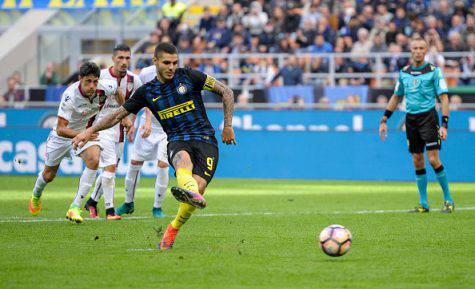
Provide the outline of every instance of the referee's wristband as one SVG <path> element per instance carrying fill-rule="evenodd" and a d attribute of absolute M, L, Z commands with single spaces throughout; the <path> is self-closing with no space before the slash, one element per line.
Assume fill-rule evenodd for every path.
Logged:
<path fill-rule="evenodd" d="M 446 128 L 448 128 L 448 124 L 449 118 L 448 116 L 442 116 L 442 126 Z"/>
<path fill-rule="evenodd" d="M 393 113 L 394 112 L 386 109 L 384 113 L 384 117 L 385 115 L 388 120 L 392 115 Z"/>

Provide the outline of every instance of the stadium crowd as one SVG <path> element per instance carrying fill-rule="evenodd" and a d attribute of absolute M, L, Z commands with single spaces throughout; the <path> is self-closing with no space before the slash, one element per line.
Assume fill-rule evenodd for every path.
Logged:
<path fill-rule="evenodd" d="M 343 52 L 356 55 L 352 57 L 334 56 L 335 73 L 375 73 L 396 72 L 408 63 L 408 57 L 402 57 L 399 53 L 409 51 L 408 46 L 411 37 L 419 36 L 425 38 L 430 47 L 426 60 L 441 67 L 445 73 L 460 73 L 462 77 L 447 77 L 448 86 L 475 85 L 475 78 L 466 75 L 475 71 L 474 57 L 443 57 L 439 52 L 475 51 L 475 2 L 470 0 L 402 0 L 398 1 L 380 0 L 293 0 L 289 1 L 279 0 L 223 0 L 223 4 L 216 14 L 207 6 L 194 27 L 182 18 L 188 7 L 179 1 L 170 0 L 162 8 L 162 15 L 155 28 L 150 32 L 148 40 L 141 45 L 136 52 L 151 55 L 158 42 L 170 42 L 176 45 L 181 54 L 188 53 L 196 54 L 215 53 L 223 55 L 210 58 L 185 58 L 185 65 L 213 75 L 232 75 L 233 79 L 221 79 L 241 86 L 256 85 L 267 87 L 275 85 L 328 84 L 328 78 L 305 78 L 308 73 L 328 73 L 330 62 L 328 57 L 314 54 Z M 66 80 L 60 80 L 55 73 L 55 63 L 48 63 L 40 79 L 40 85 L 66 85 L 77 79 L 77 71 Z M 336 85 L 368 85 L 372 87 L 392 87 L 394 78 L 386 78 L 377 85 L 374 78 L 353 77 L 337 79 Z M 0 97 L 0 103 L 24 99 L 23 93 L 14 88 L 22 83 L 17 76 L 8 78 L 8 92 Z M 249 57 L 229 62 L 226 55 L 239 55 L 246 53 L 284 53 L 295 56 L 279 62 L 276 57 Z M 135 59 L 135 73 L 152 62 L 148 56 Z M 359 54 L 386 52 L 391 53 L 379 63 L 375 58 L 363 57 Z M 306 53 L 314 53 L 311 58 Z"/>
<path fill-rule="evenodd" d="M 335 57 L 336 72 L 396 72 L 408 63 L 408 59 L 397 55 L 401 52 L 407 52 L 410 37 L 421 36 L 429 43 L 428 61 L 436 64 L 449 72 L 474 72 L 474 62 L 472 58 L 454 57 L 444 58 L 439 52 L 475 51 L 475 4 L 470 1 L 451 1 L 405 0 L 397 1 L 375 0 L 355 0 L 335 1 L 331 0 L 251 1 L 225 0 L 221 10 L 214 16 L 207 7 L 196 27 L 190 26 L 179 17 L 162 17 L 157 26 L 150 34 L 150 39 L 138 51 L 144 53 L 150 53 L 157 42 L 173 42 L 181 53 L 216 53 L 231 54 L 254 53 L 287 53 L 292 54 L 346 52 L 354 54 L 366 54 L 376 52 L 390 52 L 392 56 L 384 59 L 383 63 L 378 65 L 373 59 L 363 57 L 345 58 Z M 237 65 L 228 63 L 226 58 L 192 60 L 188 65 L 210 73 L 226 73 L 231 69 L 232 74 L 255 73 L 266 74 L 265 84 L 274 83 L 274 77 L 279 71 L 275 59 L 250 58 L 241 60 Z M 302 72 L 323 73 L 329 72 L 329 60 L 324 57 L 302 57 L 297 58 L 297 64 Z M 341 79 L 339 84 L 371 84 L 369 79 Z M 450 86 L 474 83 L 472 78 L 448 79 Z M 150 64 L 150 59 L 140 59 L 137 64 L 138 69 Z M 301 77 L 291 76 L 296 80 L 288 79 L 293 84 L 300 84 L 306 80 Z M 289 82 L 284 78 L 284 84 Z"/>

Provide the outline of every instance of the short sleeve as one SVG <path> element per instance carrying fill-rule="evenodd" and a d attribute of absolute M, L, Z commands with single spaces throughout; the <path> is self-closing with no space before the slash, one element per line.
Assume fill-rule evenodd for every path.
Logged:
<path fill-rule="evenodd" d="M 58 111 L 58 117 L 60 117 L 70 122 L 73 111 L 72 99 L 70 95 L 66 94 L 64 94 L 61 101 Z"/>
<path fill-rule="evenodd" d="M 136 76 L 134 76 L 134 89 L 132 93 L 132 94 L 140 88 L 143 84 L 140 78 Z"/>
<path fill-rule="evenodd" d="M 434 80 L 434 85 L 437 95 L 438 96 L 440 96 L 442 94 L 448 93 L 448 87 L 444 77 L 442 71 L 438 66 L 435 71 Z"/>
<path fill-rule="evenodd" d="M 116 82 L 106 79 L 102 79 L 99 83 L 99 87 L 97 88 L 104 90 L 106 95 L 106 96 L 110 97 L 115 95 L 117 92 L 118 86 Z"/>
<path fill-rule="evenodd" d="M 197 70 L 192 70 L 191 68 L 188 72 L 191 79 L 193 83 L 194 88 L 197 90 L 207 90 L 211 91 L 213 88 L 216 81 L 217 80 L 213 77 Z"/>
<path fill-rule="evenodd" d="M 395 94 L 400 97 L 403 97 L 405 93 L 404 90 L 404 84 L 402 80 L 402 72 L 400 72 L 399 75 L 398 79 L 395 86 L 394 93 Z"/>
<path fill-rule="evenodd" d="M 146 86 L 142 86 L 136 90 L 132 95 L 131 97 L 127 99 L 123 105 L 123 106 L 127 111 L 131 113 L 136 114 L 144 107 L 147 107 L 148 104 L 146 98 L 145 94 L 146 92 Z"/>

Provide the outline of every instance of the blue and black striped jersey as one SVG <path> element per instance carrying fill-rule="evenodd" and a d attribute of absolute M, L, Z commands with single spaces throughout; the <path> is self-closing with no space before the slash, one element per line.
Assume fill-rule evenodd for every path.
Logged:
<path fill-rule="evenodd" d="M 168 141 L 178 141 L 197 140 L 216 145 L 215 131 L 208 119 L 205 109 L 201 94 L 201 90 L 211 90 L 216 80 L 212 77 L 196 70 L 178 68 L 174 76 L 170 82 L 162 83 L 156 78 L 140 87 L 122 106 L 131 113 L 136 114 L 144 107 L 149 108 L 162 126 L 168 137 Z"/>

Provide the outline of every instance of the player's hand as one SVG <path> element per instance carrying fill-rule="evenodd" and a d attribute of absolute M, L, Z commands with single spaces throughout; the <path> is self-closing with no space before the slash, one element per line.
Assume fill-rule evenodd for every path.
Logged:
<path fill-rule="evenodd" d="M 222 138 L 222 142 L 228 144 L 232 144 L 236 145 L 236 142 L 234 132 L 232 127 L 230 126 L 225 126 L 223 129 L 221 136 Z"/>
<path fill-rule="evenodd" d="M 142 133 L 141 136 L 142 138 L 146 138 L 150 136 L 151 132 L 151 124 L 146 122 L 140 129 Z"/>
<path fill-rule="evenodd" d="M 379 128 L 379 135 L 383 141 L 386 139 L 387 135 L 387 124 L 385 122 L 381 122 Z"/>
<path fill-rule="evenodd" d="M 136 130 L 134 126 L 133 126 L 128 130 L 127 134 L 127 138 L 129 142 L 133 142 Z"/>
<path fill-rule="evenodd" d="M 72 141 L 72 145 L 73 149 L 82 148 L 87 142 L 93 138 L 97 138 L 97 134 L 95 134 L 89 129 L 88 129 L 84 131 L 75 136 Z"/>
<path fill-rule="evenodd" d="M 442 140 L 445 141 L 447 138 L 447 128 L 443 126 L 439 129 L 439 134 Z"/>

